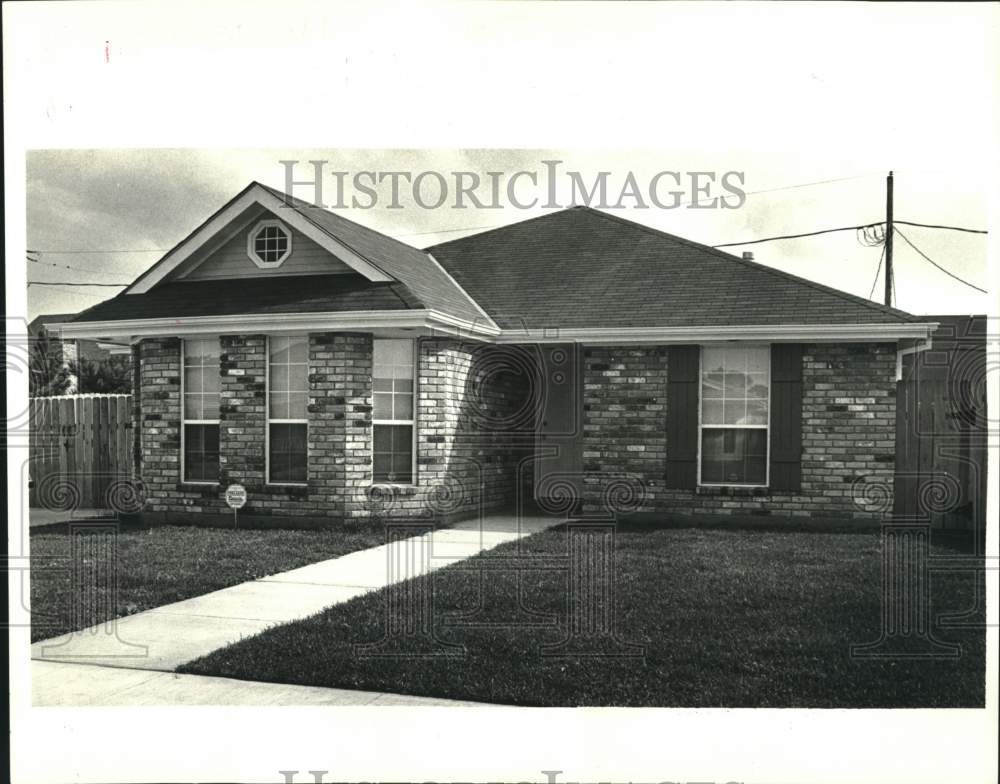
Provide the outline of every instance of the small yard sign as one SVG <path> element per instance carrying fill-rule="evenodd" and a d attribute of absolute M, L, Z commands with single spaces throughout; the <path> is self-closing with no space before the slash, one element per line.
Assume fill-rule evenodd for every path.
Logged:
<path fill-rule="evenodd" d="M 247 492 L 245 487 L 239 484 L 232 484 L 227 487 L 225 494 L 225 499 L 228 506 L 236 511 L 245 505 L 247 498 Z"/>
<path fill-rule="evenodd" d="M 237 527 L 237 518 L 238 510 L 244 506 L 247 500 L 247 492 L 245 486 L 238 484 L 231 484 L 226 488 L 225 495 L 225 500 L 228 506 L 233 509 L 234 515 L 234 528 Z"/>

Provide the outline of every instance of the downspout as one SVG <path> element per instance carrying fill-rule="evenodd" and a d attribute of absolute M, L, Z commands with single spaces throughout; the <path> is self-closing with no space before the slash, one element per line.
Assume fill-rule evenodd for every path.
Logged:
<path fill-rule="evenodd" d="M 913 346 L 901 349 L 897 349 L 896 356 L 896 367 L 895 380 L 898 382 L 902 380 L 903 374 L 903 357 L 923 352 L 929 350 L 932 346 L 932 338 L 928 337 Z"/>

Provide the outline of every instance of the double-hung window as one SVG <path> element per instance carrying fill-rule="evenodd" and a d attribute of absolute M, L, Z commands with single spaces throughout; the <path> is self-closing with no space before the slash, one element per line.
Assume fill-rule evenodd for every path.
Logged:
<path fill-rule="evenodd" d="M 414 432 L 414 342 L 406 339 L 376 339 L 374 343 L 373 392 L 373 482 L 378 483 L 412 484 L 414 480 L 413 452 Z"/>
<path fill-rule="evenodd" d="M 767 484 L 770 371 L 770 347 L 723 347 L 707 346 L 702 349 L 700 380 L 701 397 L 700 456 L 700 483 L 708 485 L 739 485 L 762 486 Z"/>
<path fill-rule="evenodd" d="M 308 338 L 304 336 L 274 336 L 269 339 L 268 370 L 268 482 L 275 484 L 305 484 L 307 480 L 307 430 L 308 378 Z"/>
<path fill-rule="evenodd" d="M 220 347 L 217 339 L 193 339 L 184 341 L 182 351 L 183 374 L 182 379 L 183 416 L 182 433 L 182 475 L 184 481 L 193 482 L 215 483 L 219 481 L 219 431 Z"/>

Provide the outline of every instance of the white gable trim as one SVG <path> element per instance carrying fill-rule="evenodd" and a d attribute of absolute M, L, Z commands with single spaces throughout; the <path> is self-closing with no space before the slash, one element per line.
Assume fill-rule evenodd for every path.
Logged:
<path fill-rule="evenodd" d="M 262 208 L 253 211 L 248 219 L 234 224 L 227 230 L 220 232 L 210 239 L 209 239 L 195 252 L 203 258 L 194 260 L 196 263 L 188 269 L 184 269 L 180 264 L 178 268 L 177 280 L 186 278 L 205 261 L 235 237 L 242 233 L 248 232 L 262 216 L 267 212 Z M 130 294 L 139 292 L 126 292 Z"/>
<path fill-rule="evenodd" d="M 318 226 L 296 209 L 285 204 L 284 201 L 255 183 L 243 194 L 235 199 L 170 251 L 155 265 L 126 289 L 125 294 L 137 294 L 146 293 L 166 278 L 196 252 L 219 235 L 233 221 L 246 210 L 256 204 L 272 212 L 288 225 L 305 235 L 372 282 L 390 282 L 395 280 L 380 269 Z"/>

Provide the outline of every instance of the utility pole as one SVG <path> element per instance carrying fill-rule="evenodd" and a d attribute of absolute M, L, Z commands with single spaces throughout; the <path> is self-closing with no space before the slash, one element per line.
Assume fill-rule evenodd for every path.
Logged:
<path fill-rule="evenodd" d="M 892 268 L 893 252 L 893 172 L 889 171 L 886 181 L 886 218 L 885 241 L 885 276 L 884 303 L 887 307 L 892 305 L 892 281 L 893 272 Z"/>

